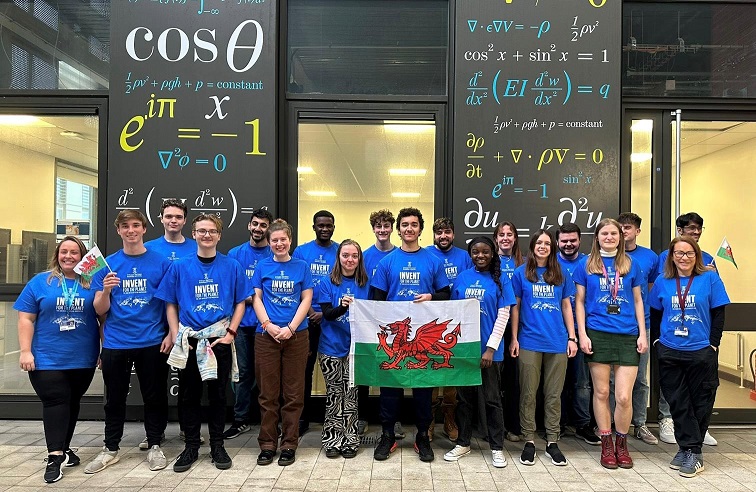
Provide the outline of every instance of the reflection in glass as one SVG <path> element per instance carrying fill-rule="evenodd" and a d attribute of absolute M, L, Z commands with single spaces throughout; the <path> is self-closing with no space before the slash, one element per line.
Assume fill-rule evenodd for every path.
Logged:
<path fill-rule="evenodd" d="M 650 247 L 651 232 L 651 190 L 652 148 L 653 120 L 647 119 L 633 119 L 631 125 L 631 207 L 630 211 L 640 216 L 643 221 L 641 228 L 644 232 L 637 239 L 638 244 L 645 247 Z"/>

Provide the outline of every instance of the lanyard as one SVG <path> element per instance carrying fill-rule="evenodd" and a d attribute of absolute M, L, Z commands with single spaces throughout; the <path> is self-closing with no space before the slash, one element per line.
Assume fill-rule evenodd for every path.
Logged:
<path fill-rule="evenodd" d="M 681 295 L 681 283 L 679 275 L 676 275 L 676 285 L 678 301 L 680 308 L 682 316 L 681 317 L 681 324 L 683 324 L 685 319 L 685 306 L 687 295 L 695 277 L 691 276 L 687 285 L 683 293 Z"/>
<path fill-rule="evenodd" d="M 74 300 L 77 294 L 79 285 L 78 279 L 74 279 L 74 286 L 70 289 L 67 288 L 66 281 L 65 277 L 63 277 L 61 285 L 62 289 L 62 293 L 64 300 L 64 307 L 66 314 L 70 316 Z"/>
<path fill-rule="evenodd" d="M 618 279 L 619 281 L 619 274 L 615 264 L 615 273 L 614 284 L 611 286 L 610 291 L 613 303 L 615 303 L 618 295 L 619 284 Z M 607 283 L 609 282 L 609 278 L 607 270 L 604 264 L 603 259 L 601 262 L 603 275 Z"/>

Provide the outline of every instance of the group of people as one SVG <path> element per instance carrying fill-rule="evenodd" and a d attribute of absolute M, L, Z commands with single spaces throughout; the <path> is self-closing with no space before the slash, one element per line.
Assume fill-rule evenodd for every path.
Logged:
<path fill-rule="evenodd" d="M 520 250 L 516 226 L 502 221 L 490 236 L 474 237 L 465 250 L 453 246 L 455 224 L 446 217 L 433 221 L 433 246 L 419 246 L 425 222 L 419 209 L 380 210 L 369 215 L 376 242 L 364 251 L 355 240 L 333 241 L 335 217 L 323 209 L 313 216 L 315 239 L 292 250 L 292 227 L 263 208 L 252 213 L 248 226 L 250 240 L 223 254 L 216 250 L 224 227 L 217 215 L 201 214 L 191 221 L 192 239 L 182 236 L 188 210 L 181 200 L 163 202 L 161 218 L 166 234 L 145 244 L 147 220 L 139 210 L 122 210 L 114 222 L 124 248 L 106 258 L 107 266 L 88 281 L 73 270 L 88 251 L 79 239 L 68 235 L 58 245 L 48 270 L 32 278 L 13 307 L 19 312 L 20 361 L 43 405 L 43 421 L 49 456 L 44 478 L 48 483 L 62 479 L 62 468 L 81 463 L 70 446 L 78 416 L 80 401 L 100 366 L 105 384 L 105 436 L 103 449 L 84 469 L 95 474 L 118 462 L 132 368 L 136 371 L 143 403 L 148 468 L 159 471 L 168 465 L 162 448 L 168 416 L 167 385 L 169 365 L 179 369 L 178 407 L 180 428 L 185 447 L 173 464 L 174 472 L 186 472 L 198 459 L 202 442 L 200 402 L 206 386 L 209 404 L 208 425 L 211 461 L 221 470 L 233 466 L 223 442 L 250 430 L 257 408 L 260 414 L 258 465 L 295 463 L 299 438 L 309 427 L 313 373 L 318 362 L 326 385 L 326 409 L 321 438 L 327 458 L 355 458 L 364 430 L 368 388 L 349 386 L 350 306 L 356 299 L 423 302 L 472 298 L 480 300 L 481 387 L 412 388 L 416 428 L 414 448 L 422 461 L 431 461 L 436 408 L 443 407 L 445 431 L 455 445 L 443 458 L 455 462 L 469 453 L 480 402 L 493 467 L 505 467 L 504 440 L 524 441 L 520 463 L 535 464 L 536 396 L 540 388 L 544 397 L 545 454 L 557 467 L 568 463 L 557 443 L 566 424 L 589 444 L 601 444 L 601 464 L 608 468 L 633 467 L 626 440 L 632 423 L 640 440 L 656 441 L 644 423 L 648 390 L 646 369 L 650 344 L 657 346 L 661 388 L 680 450 L 669 465 L 690 477 L 703 470 L 702 450 L 718 384 L 717 355 L 728 297 L 711 258 L 697 246 L 704 221 L 696 213 L 678 217 L 678 235 L 660 257 L 636 243 L 642 220 L 629 212 L 597 224 L 589 256 L 579 252 L 581 232 L 576 224 L 563 224 L 555 233 L 541 229 L 531 236 L 527 253 Z M 381 387 L 379 400 L 380 438 L 374 450 L 375 460 L 388 460 L 404 433 L 399 423 L 404 389 Z M 226 389 L 231 380 L 235 398 L 233 424 L 224 432 Z M 401 246 L 390 243 L 395 224 Z"/>

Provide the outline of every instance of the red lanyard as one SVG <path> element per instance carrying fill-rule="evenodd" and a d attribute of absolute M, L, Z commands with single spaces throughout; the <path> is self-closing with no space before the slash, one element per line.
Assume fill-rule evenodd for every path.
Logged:
<path fill-rule="evenodd" d="M 615 264 L 615 273 L 614 284 L 611 286 L 610 291 L 613 304 L 616 300 L 618 295 L 619 284 L 618 279 L 619 281 L 619 274 Z M 602 267 L 603 275 L 607 283 L 609 283 L 609 278 L 607 270 L 604 264 L 603 260 L 601 261 Z"/>
<path fill-rule="evenodd" d="M 693 276 L 690 277 L 687 285 L 683 293 L 681 295 L 681 284 L 679 275 L 676 275 L 676 285 L 678 301 L 680 308 L 682 316 L 681 320 L 681 324 L 683 324 L 685 319 L 685 306 L 687 295 L 693 282 L 694 278 Z"/>

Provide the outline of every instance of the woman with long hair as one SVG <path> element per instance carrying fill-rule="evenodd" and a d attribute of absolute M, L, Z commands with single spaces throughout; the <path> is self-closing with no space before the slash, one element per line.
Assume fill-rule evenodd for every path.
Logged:
<path fill-rule="evenodd" d="M 670 464 L 671 469 L 678 469 L 681 476 L 691 478 L 704 470 L 702 447 L 712 412 L 719 383 L 718 368 L 718 350 L 723 332 L 725 306 L 730 302 L 723 283 L 718 274 L 704 265 L 702 252 L 695 239 L 690 236 L 682 236 L 673 239 L 669 246 L 662 276 L 657 278 L 648 298 L 651 310 L 651 338 L 657 349 L 660 386 L 669 404 L 674 424 L 674 433 L 679 449 Z"/>
<path fill-rule="evenodd" d="M 492 464 L 496 467 L 505 467 L 507 463 L 503 451 L 504 425 L 500 393 L 501 366 L 504 355 L 504 346 L 501 342 L 509 317 L 510 307 L 515 301 L 509 279 L 502 274 L 494 242 L 488 237 L 481 236 L 473 239 L 468 245 L 468 251 L 475 266 L 459 274 L 453 285 L 451 299 L 462 299 L 475 298 L 480 301 L 480 323 L 481 359 L 480 363 L 482 383 L 481 387 L 462 386 L 457 388 L 458 405 L 456 411 L 456 419 L 459 430 L 456 446 L 444 455 L 445 461 L 456 461 L 470 453 L 473 425 L 478 413 L 476 403 L 480 388 L 485 401 L 485 407 L 489 445 L 492 451 Z"/>
<path fill-rule="evenodd" d="M 313 283 L 308 263 L 290 255 L 292 228 L 284 219 L 275 219 L 268 229 L 269 242 L 273 255 L 259 262 L 252 279 L 252 284 L 255 290 L 253 305 L 260 324 L 257 330 L 255 345 L 255 372 L 259 391 L 259 401 L 261 412 L 261 425 L 258 440 L 261 451 L 257 459 L 258 465 L 267 465 L 273 462 L 278 445 L 278 422 L 282 422 L 281 452 L 277 464 L 284 466 L 294 464 L 299 438 L 299 422 L 304 404 L 304 380 L 309 347 L 307 312 L 310 308 L 313 294 Z"/>
<path fill-rule="evenodd" d="M 13 307 L 18 311 L 18 332 L 20 349 L 19 364 L 21 369 L 28 372 L 31 384 L 42 402 L 44 431 L 49 455 L 44 475 L 45 482 L 51 483 L 62 479 L 61 467 L 77 466 L 81 459 L 69 448 L 78 418 L 81 399 L 93 379 L 100 347 L 100 333 L 98 320 L 93 305 L 95 292 L 90 289 L 90 282 L 74 272 L 74 268 L 86 254 L 87 249 L 79 238 L 67 235 L 57 246 L 47 271 L 39 273 L 28 282 Z"/>
<path fill-rule="evenodd" d="M 536 453 L 534 439 L 536 428 L 535 415 L 537 394 L 543 373 L 543 386 L 546 439 L 546 455 L 556 466 L 566 466 L 567 461 L 557 444 L 560 430 L 561 398 L 569 357 L 575 356 L 578 348 L 575 333 L 570 297 L 574 292 L 574 284 L 569 274 L 563 271 L 557 257 L 556 241 L 550 232 L 542 229 L 535 232 L 531 237 L 526 263 L 517 268 L 512 279 L 513 288 L 517 303 L 512 313 L 512 341 L 510 347 L 512 357 L 518 358 L 520 389 L 520 417 L 525 443 L 520 459 L 523 465 L 534 465 Z"/>
<path fill-rule="evenodd" d="M 576 290 L 575 308 L 581 349 L 589 366 L 594 391 L 593 408 L 601 439 L 601 464 L 606 468 L 630 468 L 634 465 L 627 447 L 627 436 L 632 415 L 632 391 L 638 368 L 640 354 L 649 349 L 645 331 L 645 317 L 641 292 L 642 272 L 625 252 L 624 240 L 620 224 L 613 219 L 603 219 L 596 225 L 591 251 L 584 264 L 576 268 L 573 274 Z M 609 399 L 610 391 L 610 373 L 614 371 L 614 387 L 615 401 L 614 422 L 617 442 L 613 442 L 611 430 L 612 418 Z"/>
<path fill-rule="evenodd" d="M 348 459 L 356 457 L 359 441 L 357 429 L 358 415 L 357 398 L 357 387 L 349 387 L 349 355 L 351 340 L 348 312 L 350 306 L 354 299 L 368 299 L 369 287 L 362 251 L 358 243 L 350 238 L 340 242 L 337 252 L 337 260 L 327 281 L 322 281 L 319 285 L 319 300 L 323 315 L 322 330 L 318 349 L 320 365 L 326 386 L 326 410 L 322 434 L 322 443 L 328 458 L 335 458 L 340 455 Z"/>

